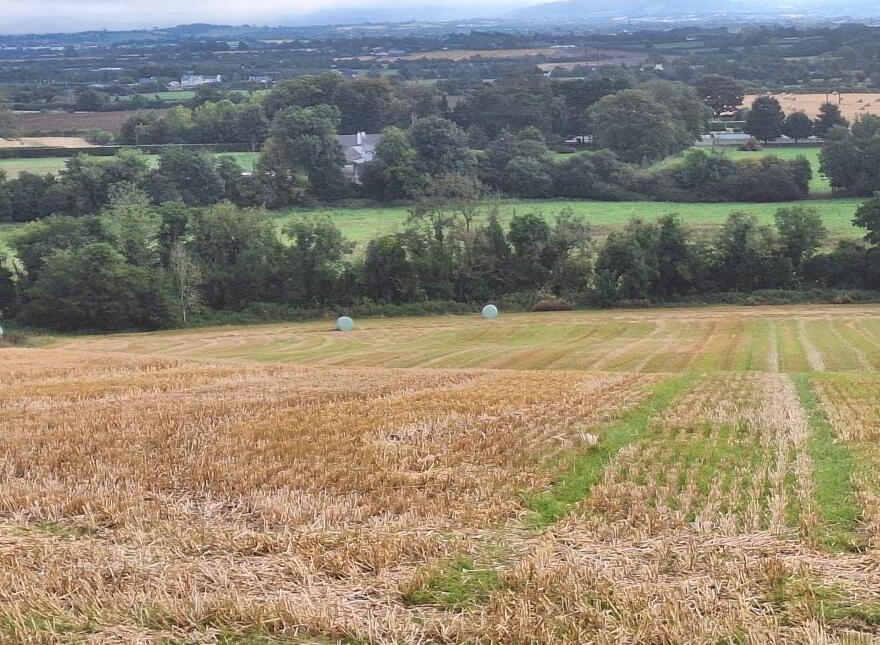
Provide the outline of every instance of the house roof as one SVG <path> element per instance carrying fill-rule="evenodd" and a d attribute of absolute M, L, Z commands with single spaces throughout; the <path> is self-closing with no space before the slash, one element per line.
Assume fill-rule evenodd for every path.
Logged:
<path fill-rule="evenodd" d="M 375 147 L 382 140 L 383 135 L 379 133 L 371 134 L 367 133 L 361 135 L 361 139 L 358 143 L 357 134 L 336 135 L 337 140 L 343 148 L 361 145 Z"/>

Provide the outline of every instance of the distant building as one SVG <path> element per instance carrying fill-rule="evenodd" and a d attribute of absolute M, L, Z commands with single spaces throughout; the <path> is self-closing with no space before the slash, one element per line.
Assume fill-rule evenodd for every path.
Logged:
<path fill-rule="evenodd" d="M 354 182 L 359 183 L 363 166 L 374 159 L 376 148 L 383 138 L 383 134 L 369 134 L 364 131 L 348 135 L 337 135 L 336 139 L 342 148 L 346 164 L 344 169 Z"/>
<path fill-rule="evenodd" d="M 202 85 L 222 82 L 222 76 L 219 75 L 213 76 L 195 75 L 190 74 L 182 76 L 178 87 L 193 87 Z"/>
<path fill-rule="evenodd" d="M 258 75 L 254 76 L 249 76 L 248 79 L 249 82 L 256 83 L 269 84 L 273 82 L 273 80 L 270 76 L 266 75 Z"/>

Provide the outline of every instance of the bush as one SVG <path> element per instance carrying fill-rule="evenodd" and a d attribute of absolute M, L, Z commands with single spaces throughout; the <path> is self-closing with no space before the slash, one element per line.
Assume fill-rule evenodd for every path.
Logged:
<path fill-rule="evenodd" d="M 754 152 L 762 150 L 762 146 L 756 137 L 751 137 L 746 143 L 739 148 L 740 151 L 749 151 Z"/>
<path fill-rule="evenodd" d="M 538 312 L 570 311 L 574 309 L 573 303 L 563 299 L 541 299 L 534 304 L 533 311 Z"/>
<path fill-rule="evenodd" d="M 98 128 L 94 128 L 87 131 L 84 137 L 88 142 L 97 145 L 105 146 L 113 143 L 114 137 L 112 133 Z"/>
<path fill-rule="evenodd" d="M 15 330 L 4 330 L 3 334 L 0 338 L 0 347 L 27 347 L 35 345 L 33 338 L 23 332 Z"/>

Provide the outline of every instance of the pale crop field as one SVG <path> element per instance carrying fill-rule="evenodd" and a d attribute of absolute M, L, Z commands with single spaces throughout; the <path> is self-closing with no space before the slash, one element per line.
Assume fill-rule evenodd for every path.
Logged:
<path fill-rule="evenodd" d="M 329 321 L 67 339 L 39 348 L 0 348 L 4 377 L 0 401 L 0 643 L 131 643 L 606 644 L 873 643 L 880 624 L 880 456 L 880 306 L 806 306 L 519 314 L 360 321 L 351 333 L 333 332 Z"/>

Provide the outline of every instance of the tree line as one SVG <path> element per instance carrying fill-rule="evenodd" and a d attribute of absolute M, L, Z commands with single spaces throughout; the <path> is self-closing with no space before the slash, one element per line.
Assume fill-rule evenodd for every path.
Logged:
<path fill-rule="evenodd" d="M 154 205 L 145 193 L 133 187 L 116 190 L 98 214 L 76 217 L 55 214 L 22 227 L 9 241 L 18 260 L 0 267 L 0 312 L 24 324 L 67 331 L 153 329 L 207 320 L 232 312 L 280 318 L 357 310 L 381 313 L 388 306 L 410 306 L 436 312 L 493 301 L 529 308 L 539 299 L 552 308 L 628 305 L 703 297 L 718 292 L 809 288 L 880 289 L 880 198 L 861 206 L 853 221 L 867 230 L 865 242 L 847 241 L 823 253 L 826 232 L 819 215 L 809 208 L 793 207 L 778 209 L 773 226 L 762 225 L 754 216 L 734 211 L 716 233 L 692 232 L 673 214 L 652 222 L 634 220 L 602 241 L 594 240 L 587 221 L 566 210 L 548 220 L 536 213 L 519 213 L 503 218 L 497 206 L 485 212 L 467 191 L 436 186 L 413 205 L 405 226 L 398 232 L 377 236 L 358 249 L 326 218 L 300 218 L 279 229 L 265 210 L 240 208 L 228 202 L 197 208 L 178 201 Z"/>

